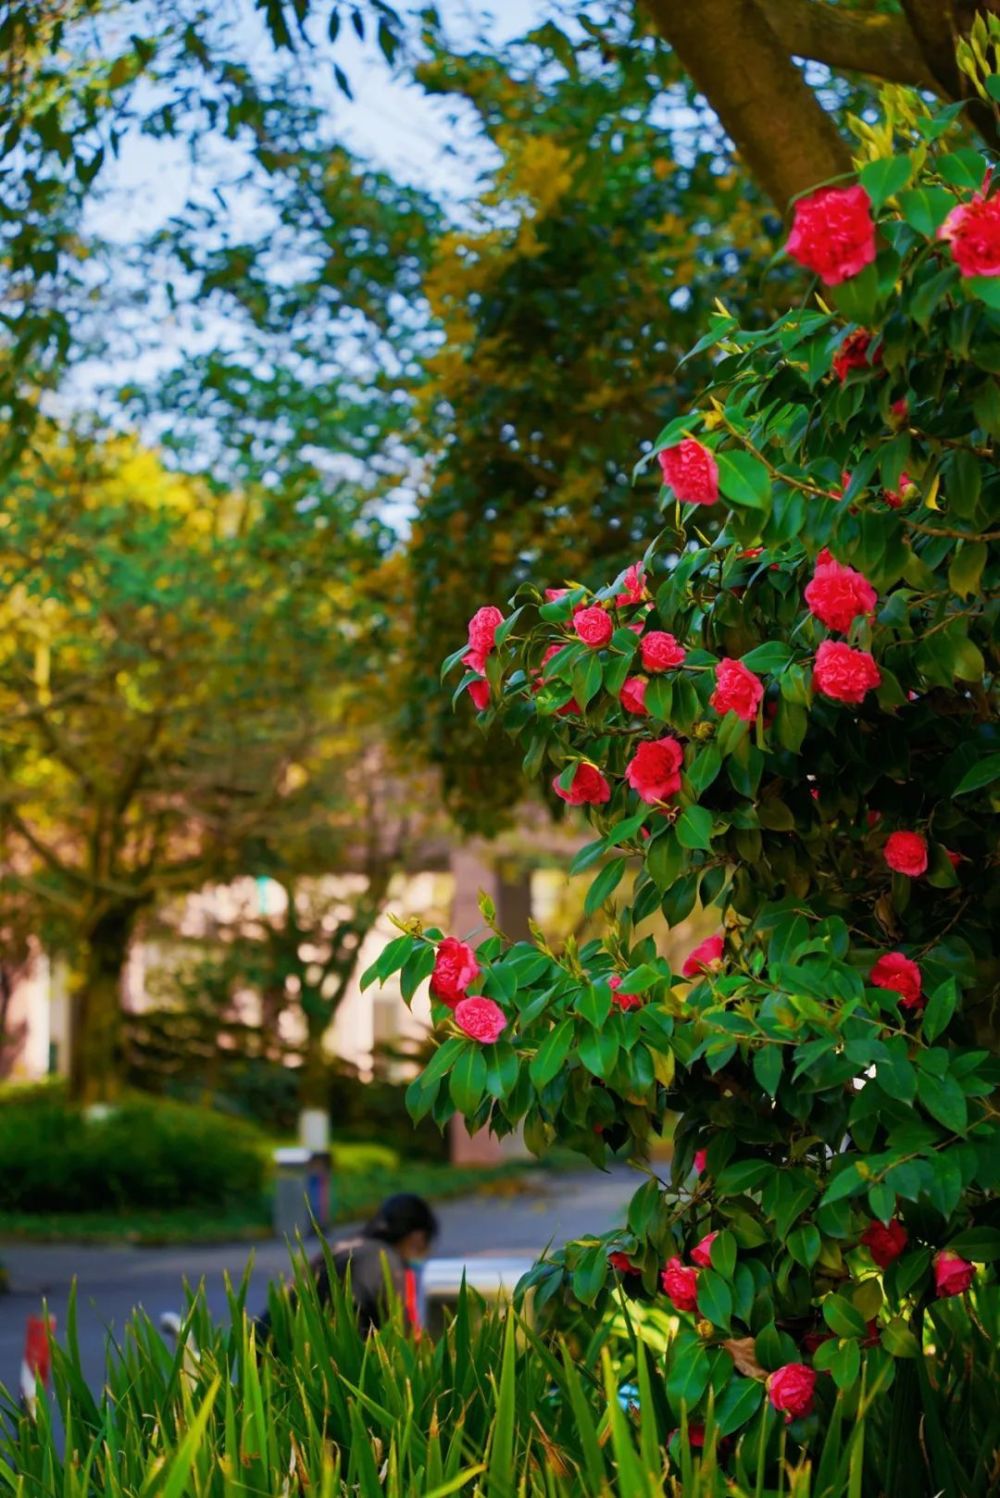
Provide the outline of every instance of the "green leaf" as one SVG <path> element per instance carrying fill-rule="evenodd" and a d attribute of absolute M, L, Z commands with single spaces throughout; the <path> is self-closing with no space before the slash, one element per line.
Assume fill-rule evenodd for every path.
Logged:
<path fill-rule="evenodd" d="M 822 1308 L 824 1319 L 833 1332 L 841 1337 L 864 1337 L 867 1333 L 866 1319 L 858 1309 L 846 1298 L 837 1294 L 829 1294 L 823 1299 Z"/>
<path fill-rule="evenodd" d="M 958 989 L 955 980 L 951 978 L 937 988 L 931 996 L 923 1015 L 922 1032 L 925 1040 L 931 1044 L 945 1030 L 954 1013 L 958 998 Z"/>
<path fill-rule="evenodd" d="M 765 464 L 751 454 L 739 449 L 718 450 L 715 455 L 719 471 L 719 483 L 722 494 L 733 503 L 750 509 L 766 511 L 770 508 L 771 490 L 771 477 Z"/>
<path fill-rule="evenodd" d="M 649 874 L 658 890 L 662 893 L 671 887 L 683 868 L 684 862 L 684 851 L 679 844 L 675 831 L 671 828 L 659 834 L 651 841 L 645 862 Z"/>
<path fill-rule="evenodd" d="M 935 238 L 938 229 L 956 203 L 955 195 L 942 188 L 924 187 L 899 193 L 900 210 L 906 222 L 920 234 L 931 239 Z"/>
<path fill-rule="evenodd" d="M 565 1018 L 548 1034 L 530 1063 L 529 1072 L 530 1078 L 535 1088 L 541 1091 L 560 1071 L 572 1046 L 575 1034 L 575 1026 L 571 1019 Z"/>
<path fill-rule="evenodd" d="M 449 1091 L 456 1108 L 467 1117 L 475 1113 L 486 1089 L 487 1064 L 479 1043 L 471 1042 L 466 1045 L 453 1066 L 449 1078 Z"/>
<path fill-rule="evenodd" d="M 757 646 L 742 657 L 742 664 L 752 671 L 776 674 L 783 670 L 793 658 L 793 652 L 790 646 L 781 641 L 770 641 Z"/>
<path fill-rule="evenodd" d="M 1000 279 L 992 277 L 971 277 L 964 280 L 965 288 L 993 310 L 1000 310 Z"/>
<path fill-rule="evenodd" d="M 734 1378 L 728 1385 L 721 1397 L 715 1404 L 715 1426 L 720 1437 L 726 1437 L 747 1423 L 760 1407 L 765 1395 L 763 1383 L 751 1378 Z"/>
<path fill-rule="evenodd" d="M 584 711 L 600 689 L 603 678 L 603 666 L 597 651 L 592 651 L 572 673 L 572 682 L 574 697 Z"/>
<path fill-rule="evenodd" d="M 663 676 L 656 676 L 648 682 L 644 701 L 648 714 L 655 721 L 671 723 L 673 682 Z"/>
<path fill-rule="evenodd" d="M 889 198 L 894 196 L 907 186 L 913 174 L 914 162 L 910 155 L 903 153 L 867 162 L 859 174 L 859 179 L 872 201 L 873 208 L 876 212 Z"/>
<path fill-rule="evenodd" d="M 697 805 L 693 805 L 686 808 L 681 814 L 676 823 L 677 838 L 682 847 L 692 850 L 700 850 L 711 851 L 711 838 L 713 819 L 710 809 Z"/>
<path fill-rule="evenodd" d="M 573 1272 L 572 1279 L 573 1294 L 585 1305 L 593 1306 L 604 1283 L 608 1272 L 607 1249 L 602 1243 L 585 1250 Z"/>
<path fill-rule="evenodd" d="M 978 591 L 987 556 L 987 546 L 985 542 L 962 542 L 948 569 L 948 579 L 951 590 L 963 599 L 968 599 Z"/>
<path fill-rule="evenodd" d="M 946 1245 L 948 1251 L 974 1262 L 987 1262 L 1000 1258 L 1000 1229 L 989 1227 L 972 1227 L 961 1232 Z"/>
<path fill-rule="evenodd" d="M 926 1111 L 946 1128 L 957 1133 L 964 1133 L 968 1122 L 968 1111 L 965 1095 L 956 1080 L 949 1076 L 939 1078 L 924 1070 L 919 1070 L 917 1080 L 917 1096 Z"/>
<path fill-rule="evenodd" d="M 808 1223 L 793 1230 L 788 1238 L 786 1246 L 791 1257 L 805 1268 L 811 1268 L 818 1260 L 822 1246 L 822 1238 L 815 1225 Z"/>
<path fill-rule="evenodd" d="M 704 1268 L 699 1271 L 697 1283 L 697 1302 L 699 1313 L 725 1332 L 729 1330 L 733 1309 L 732 1292 L 729 1285 L 722 1275 L 713 1269 Z"/>
<path fill-rule="evenodd" d="M 724 1167 L 717 1177 L 716 1186 L 719 1196 L 742 1194 L 759 1186 L 772 1175 L 774 1167 L 769 1161 L 755 1160 L 746 1160 L 733 1163 Z"/>
<path fill-rule="evenodd" d="M 992 784 L 1000 778 L 1000 753 L 990 755 L 979 761 L 965 773 L 953 791 L 953 795 L 959 796 Z"/>
<path fill-rule="evenodd" d="M 707 1387 L 711 1372 L 711 1367 L 706 1350 L 697 1338 L 679 1336 L 674 1341 L 668 1354 L 667 1375 L 667 1395 L 672 1407 L 679 1417 L 682 1406 L 690 1410 L 695 1406 Z"/>
<path fill-rule="evenodd" d="M 755 1078 L 766 1093 L 773 1099 L 776 1095 L 782 1072 L 783 1060 L 781 1046 L 776 1043 L 766 1043 L 754 1052 L 753 1061 L 753 1070 Z"/>
<path fill-rule="evenodd" d="M 710 742 L 696 756 L 687 772 L 688 779 L 695 794 L 700 796 L 714 781 L 722 769 L 722 752 L 716 742 Z"/>
<path fill-rule="evenodd" d="M 626 866 L 625 858 L 619 857 L 610 861 L 599 873 L 589 887 L 584 904 L 584 914 L 588 916 L 593 915 L 613 893 L 623 877 Z"/>
<path fill-rule="evenodd" d="M 729 1230 L 724 1229 L 718 1232 L 710 1248 L 710 1254 L 712 1265 L 727 1282 L 732 1281 L 736 1265 L 737 1255 L 737 1246 L 735 1237 Z"/>

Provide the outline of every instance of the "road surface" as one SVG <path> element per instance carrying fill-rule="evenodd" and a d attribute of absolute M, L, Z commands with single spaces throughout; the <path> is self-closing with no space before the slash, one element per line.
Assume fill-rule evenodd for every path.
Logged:
<path fill-rule="evenodd" d="M 131 1245 L 41 1245 L 7 1242 L 0 1244 L 0 1254 L 10 1274 L 11 1293 L 0 1297 L 0 1383 L 17 1388 L 27 1315 L 40 1311 L 43 1298 L 63 1330 L 70 1282 L 77 1278 L 79 1335 L 84 1371 L 93 1388 L 102 1382 L 106 1331 L 119 1333 L 134 1308 L 141 1305 L 156 1323 L 163 1310 L 183 1308 L 183 1283 L 204 1280 L 208 1305 L 215 1315 L 225 1314 L 224 1272 L 237 1282 L 250 1258 L 254 1262 L 248 1308 L 263 1307 L 267 1280 L 288 1269 L 288 1254 L 283 1242 L 266 1241 L 251 1245 L 245 1243 L 148 1248 Z M 641 1181 L 636 1174 L 621 1167 L 605 1175 L 595 1171 L 540 1176 L 535 1188 L 512 1196 L 477 1195 L 438 1204 L 441 1233 L 433 1248 L 434 1256 L 469 1259 L 497 1254 L 536 1256 L 548 1245 L 607 1230 L 622 1221 L 626 1203 Z"/>

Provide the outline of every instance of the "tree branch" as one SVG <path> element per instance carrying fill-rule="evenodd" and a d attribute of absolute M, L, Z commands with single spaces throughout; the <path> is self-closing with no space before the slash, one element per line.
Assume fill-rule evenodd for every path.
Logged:
<path fill-rule="evenodd" d="M 647 0 L 642 0 L 647 12 L 719 117 L 754 177 L 783 212 L 793 198 L 822 182 L 851 173 L 851 154 L 831 117 L 822 108 L 756 0 Z"/>
<path fill-rule="evenodd" d="M 954 99 L 960 98 L 964 92 L 960 73 L 956 63 L 955 47 L 958 31 L 953 0 L 902 0 L 902 8 L 912 33 L 934 78 L 937 90 Z"/>
<path fill-rule="evenodd" d="M 826 0 L 759 0 L 759 6 L 777 37 L 792 56 L 819 62 L 834 68 L 862 73 L 888 82 L 901 83 L 936 92 L 943 92 L 942 84 L 929 67 L 917 38 L 905 17 L 860 10 L 847 10 Z"/>

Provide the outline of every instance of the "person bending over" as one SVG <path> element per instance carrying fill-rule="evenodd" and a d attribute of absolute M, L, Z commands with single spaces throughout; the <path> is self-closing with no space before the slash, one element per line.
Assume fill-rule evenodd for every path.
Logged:
<path fill-rule="evenodd" d="M 351 1291 L 363 1335 L 380 1326 L 385 1312 L 386 1264 L 392 1286 L 404 1305 L 411 1325 L 419 1329 L 415 1267 L 425 1258 L 439 1225 L 428 1203 L 415 1194 L 403 1193 L 388 1197 L 357 1234 L 332 1241 L 328 1246 L 334 1272 L 342 1280 L 350 1267 Z M 331 1298 L 327 1257 L 321 1252 L 310 1261 L 310 1270 L 315 1277 L 320 1304 L 328 1308 Z M 270 1336 L 270 1315 L 267 1311 L 255 1323 L 260 1344 Z"/>

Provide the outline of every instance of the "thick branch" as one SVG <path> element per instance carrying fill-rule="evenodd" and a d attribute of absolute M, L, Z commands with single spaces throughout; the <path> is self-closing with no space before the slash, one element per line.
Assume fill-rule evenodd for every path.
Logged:
<path fill-rule="evenodd" d="M 848 174 L 852 168 L 851 154 L 830 116 L 824 111 L 759 6 L 752 0 L 643 0 L 646 9 L 718 116 L 754 177 L 782 210 L 795 197 L 821 182 Z"/>
<path fill-rule="evenodd" d="M 902 7 L 913 35 L 935 79 L 938 90 L 953 98 L 960 98 L 963 92 L 961 76 L 956 63 L 955 48 L 958 31 L 953 0 L 902 0 Z"/>
<path fill-rule="evenodd" d="M 942 92 L 942 84 L 928 66 L 916 36 L 905 18 L 871 11 L 847 10 L 826 0 L 758 0 L 760 8 L 783 45 L 793 56 L 823 63 L 833 68 L 863 73 L 887 82 L 902 83 L 937 92 Z"/>

